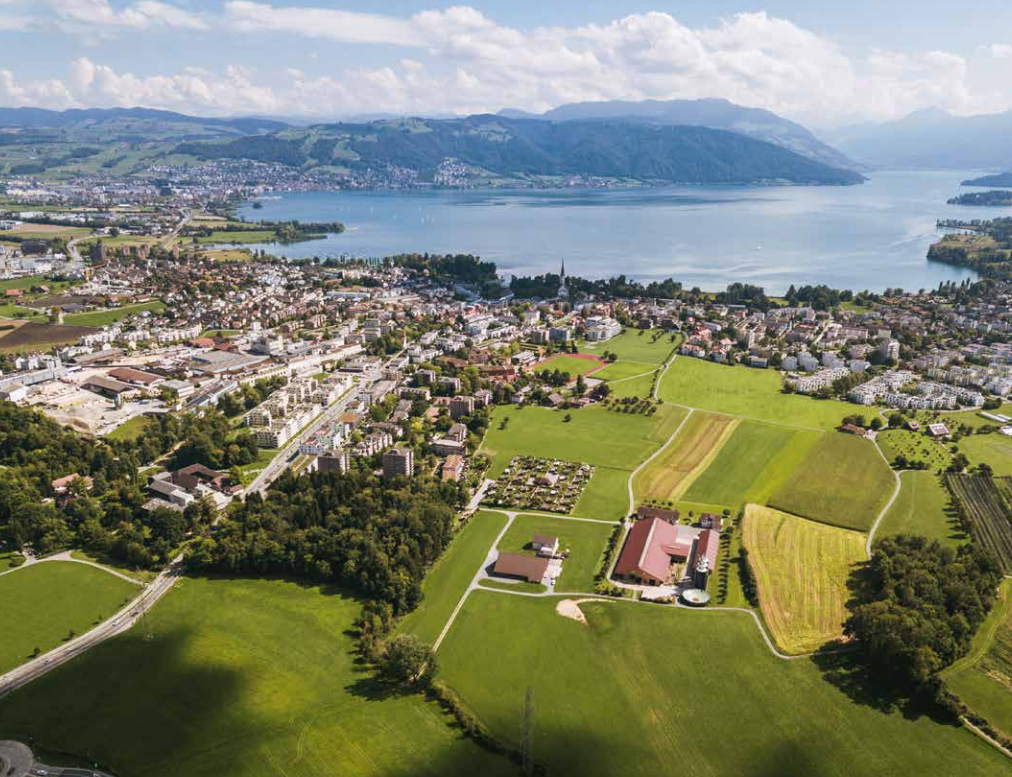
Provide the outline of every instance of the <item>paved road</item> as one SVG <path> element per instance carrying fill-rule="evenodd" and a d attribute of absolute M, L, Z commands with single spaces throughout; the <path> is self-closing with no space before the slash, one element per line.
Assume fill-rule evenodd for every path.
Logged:
<path fill-rule="evenodd" d="M 111 618 L 91 630 L 5 674 L 0 677 L 0 698 L 65 663 L 77 655 L 111 638 L 127 631 L 172 588 L 182 574 L 182 554 L 171 562 L 169 566 L 128 605 Z"/>

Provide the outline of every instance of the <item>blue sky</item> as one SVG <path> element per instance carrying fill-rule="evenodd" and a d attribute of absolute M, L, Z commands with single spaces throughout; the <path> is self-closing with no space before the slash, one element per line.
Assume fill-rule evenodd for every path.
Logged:
<path fill-rule="evenodd" d="M 326 2 L 303 0 L 0 0 L 0 104 L 54 107 L 141 105 L 216 115 L 258 114 L 326 118 L 375 113 L 468 113 L 510 107 L 538 110 L 577 100 L 720 97 L 774 111 L 817 127 L 898 118 L 914 110 L 935 106 L 960 114 L 1007 110 L 1012 104 L 1012 3 L 951 4 L 930 0 L 742 3 L 720 0 L 655 3 L 620 0 L 444 3 L 409 0 Z"/>

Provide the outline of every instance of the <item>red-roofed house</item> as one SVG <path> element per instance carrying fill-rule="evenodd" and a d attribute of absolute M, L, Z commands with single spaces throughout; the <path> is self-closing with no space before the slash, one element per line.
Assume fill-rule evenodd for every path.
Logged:
<path fill-rule="evenodd" d="M 673 524 L 659 518 L 636 521 L 629 533 L 614 571 L 616 577 L 648 585 L 663 585 L 669 581 L 672 559 L 686 560 L 691 552 L 695 531 L 689 527 Z"/>

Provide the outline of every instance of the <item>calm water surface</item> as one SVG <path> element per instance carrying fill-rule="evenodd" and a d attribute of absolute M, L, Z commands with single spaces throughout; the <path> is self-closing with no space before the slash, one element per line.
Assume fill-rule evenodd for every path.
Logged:
<path fill-rule="evenodd" d="M 1011 209 L 948 206 L 944 200 L 960 192 L 959 182 L 976 172 L 927 172 L 877 172 L 864 185 L 845 187 L 674 187 L 660 189 L 427 191 L 423 192 L 329 192 L 295 193 L 264 199 L 262 211 L 246 205 L 239 212 L 247 220 L 341 221 L 347 225 L 346 233 L 290 246 L 256 246 L 290 258 L 341 256 L 378 257 L 407 252 L 473 253 L 495 261 L 502 272 L 524 275 L 556 271 L 564 259 L 568 273 L 594 278 L 622 274 L 644 281 L 670 277 L 711 291 L 737 280 L 763 285 L 769 293 L 782 293 L 791 284 L 824 283 L 837 288 L 881 290 L 887 287 L 930 288 L 942 281 L 975 277 L 971 272 L 925 260 L 927 248 L 939 235 L 934 226 L 937 218 L 985 218 L 1012 214 Z"/>

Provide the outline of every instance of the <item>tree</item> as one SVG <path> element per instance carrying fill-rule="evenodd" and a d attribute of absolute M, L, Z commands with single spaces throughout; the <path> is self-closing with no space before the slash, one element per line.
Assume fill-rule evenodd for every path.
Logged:
<path fill-rule="evenodd" d="M 436 669 L 436 659 L 431 647 L 413 635 L 405 634 L 396 636 L 388 642 L 380 663 L 380 675 L 391 682 L 404 685 L 429 684 Z"/>

